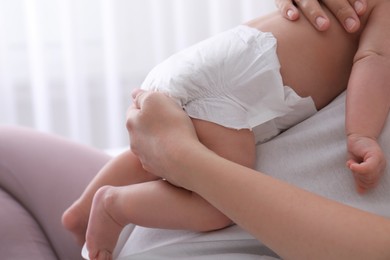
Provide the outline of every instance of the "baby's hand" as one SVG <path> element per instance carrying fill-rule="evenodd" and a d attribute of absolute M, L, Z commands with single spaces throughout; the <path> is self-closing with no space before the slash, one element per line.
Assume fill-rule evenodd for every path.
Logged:
<path fill-rule="evenodd" d="M 380 178 L 384 173 L 386 166 L 386 160 L 382 150 L 376 140 L 368 137 L 353 134 L 348 136 L 347 143 L 348 154 L 349 158 L 347 162 L 347 166 L 353 173 L 355 180 L 358 193 L 364 193 L 368 190 L 373 188 L 377 185 Z"/>

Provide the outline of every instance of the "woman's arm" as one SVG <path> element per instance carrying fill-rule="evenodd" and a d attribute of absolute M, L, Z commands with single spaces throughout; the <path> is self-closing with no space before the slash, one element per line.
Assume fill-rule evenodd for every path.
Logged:
<path fill-rule="evenodd" d="M 237 165 L 201 148 L 195 148 L 192 144 L 187 151 L 181 151 L 188 154 L 185 161 L 181 158 L 174 162 L 176 166 L 173 174 L 186 172 L 185 176 L 180 174 L 180 184 L 204 197 L 213 205 L 234 221 L 272 249 L 284 259 L 390 259 L 390 220 L 367 213 L 326 199 L 290 185 L 253 170 Z M 177 181 L 177 175 L 173 178 Z"/>
<path fill-rule="evenodd" d="M 313 25 L 317 30 L 324 31 L 328 29 L 330 25 L 329 19 L 322 8 L 318 0 L 275 0 L 276 4 L 282 15 L 288 19 L 293 21 L 298 19 L 300 15 L 298 8 L 301 10 L 304 15 Z M 360 25 L 359 17 L 365 13 L 367 6 L 367 0 L 323 0 L 322 3 L 333 13 L 348 32 L 355 32 L 359 29 Z"/>
<path fill-rule="evenodd" d="M 162 94 L 138 92 L 134 108 L 129 110 L 127 126 L 131 135 L 132 148 L 140 157 L 145 168 L 178 185 L 198 193 L 235 222 L 271 248 L 284 259 L 390 259 L 390 220 L 331 201 L 227 160 L 223 159 L 199 143 L 188 117 L 176 104 Z"/>

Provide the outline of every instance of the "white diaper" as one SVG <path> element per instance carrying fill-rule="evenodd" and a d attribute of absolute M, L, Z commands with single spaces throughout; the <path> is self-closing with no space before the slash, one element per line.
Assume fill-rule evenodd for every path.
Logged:
<path fill-rule="evenodd" d="M 280 73 L 280 66 L 276 51 L 277 42 L 274 35 L 243 25 L 234 28 L 199 43 L 172 56 L 154 68 L 147 76 L 141 87 L 143 89 L 163 92 L 176 99 L 189 115 L 190 117 L 209 121 L 234 129 L 252 129 L 256 137 L 256 142 L 263 142 L 305 119 L 317 111 L 311 98 L 301 98 L 290 88 L 283 85 Z"/>

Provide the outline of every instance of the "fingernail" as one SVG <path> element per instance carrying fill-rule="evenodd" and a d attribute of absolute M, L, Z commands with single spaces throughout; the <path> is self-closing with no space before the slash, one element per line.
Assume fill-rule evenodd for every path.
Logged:
<path fill-rule="evenodd" d="M 352 18 L 348 18 L 345 20 L 345 24 L 348 30 L 352 30 L 355 26 L 356 25 L 356 21 Z"/>
<path fill-rule="evenodd" d="M 320 16 L 316 18 L 316 24 L 318 28 L 322 28 L 326 23 L 326 19 L 323 17 Z"/>
<path fill-rule="evenodd" d="M 362 10 L 363 12 L 364 6 L 360 1 L 356 1 L 354 4 L 355 11 L 358 13 L 360 13 Z"/>
<path fill-rule="evenodd" d="M 292 19 L 294 15 L 294 11 L 291 9 L 290 8 L 287 12 L 287 16 L 291 19 Z"/>

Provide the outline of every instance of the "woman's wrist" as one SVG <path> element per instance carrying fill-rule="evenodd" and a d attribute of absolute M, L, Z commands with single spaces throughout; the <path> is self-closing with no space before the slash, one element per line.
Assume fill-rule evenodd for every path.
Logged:
<path fill-rule="evenodd" d="M 208 158 L 211 158 L 217 155 L 199 142 L 187 142 L 185 143 L 178 143 L 172 147 L 167 151 L 165 164 L 166 168 L 164 175 L 164 177 L 173 184 L 190 190 L 194 189 L 193 185 L 197 176 L 199 171 L 202 171 L 202 167 L 204 167 L 207 162 Z"/>

